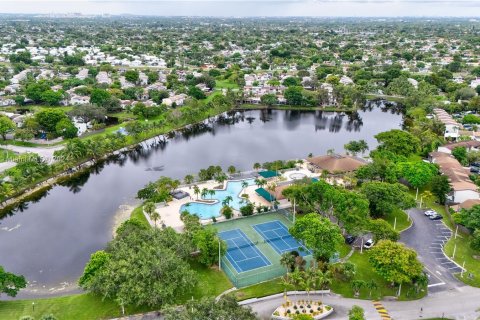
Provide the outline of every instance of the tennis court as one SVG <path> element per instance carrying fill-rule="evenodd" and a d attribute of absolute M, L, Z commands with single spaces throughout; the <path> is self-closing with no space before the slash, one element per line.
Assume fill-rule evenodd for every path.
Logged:
<path fill-rule="evenodd" d="M 275 247 L 253 227 L 254 226 L 276 221 L 282 224 L 286 230 L 292 225 L 290 212 L 286 210 L 279 210 L 276 212 L 257 214 L 252 216 L 228 220 L 216 223 L 214 225 L 218 232 L 219 237 L 226 241 L 227 245 L 227 252 L 221 259 L 221 268 L 227 275 L 235 287 L 240 288 L 282 276 L 286 273 L 285 267 L 280 262 L 281 257 L 280 248 L 286 250 L 285 247 Z M 307 262 L 307 267 L 311 262 L 313 257 L 307 255 L 303 257 Z M 298 243 L 296 243 L 294 249 L 298 251 Z M 278 229 L 277 223 L 273 229 Z"/>
<path fill-rule="evenodd" d="M 240 229 L 235 229 L 231 230 L 225 231 L 219 233 L 219 237 L 227 242 L 227 250 L 226 257 L 238 273 L 239 273 L 271 265 L 270 261 L 266 258 L 248 238 Z"/>
<path fill-rule="evenodd" d="M 289 233 L 288 229 L 281 221 L 275 220 L 276 221 L 271 221 L 254 225 L 252 227 L 280 254 L 285 252 L 298 251 L 301 256 L 306 256 L 312 253 L 303 245 L 299 242 Z"/>

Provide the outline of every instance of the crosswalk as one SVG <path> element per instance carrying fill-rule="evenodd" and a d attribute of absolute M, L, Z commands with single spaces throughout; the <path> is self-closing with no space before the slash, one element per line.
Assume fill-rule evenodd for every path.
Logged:
<path fill-rule="evenodd" d="M 382 319 L 383 320 L 391 320 L 391 318 L 388 312 L 380 301 L 372 301 L 375 308 L 380 315 Z"/>

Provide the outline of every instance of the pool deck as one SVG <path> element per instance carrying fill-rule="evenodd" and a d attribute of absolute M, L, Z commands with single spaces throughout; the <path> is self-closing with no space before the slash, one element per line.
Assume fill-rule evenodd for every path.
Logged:
<path fill-rule="evenodd" d="M 176 230 L 182 233 L 184 225 L 180 218 L 180 210 L 183 205 L 197 200 L 197 196 L 193 192 L 193 183 L 192 185 L 179 187 L 178 190 L 182 190 L 190 194 L 190 197 L 186 197 L 182 199 L 174 199 L 167 204 L 166 206 L 162 203 L 157 204 L 157 212 L 161 215 L 160 221 L 157 222 L 157 228 L 163 224 Z M 289 175 L 296 174 L 302 174 L 309 178 L 319 177 L 319 173 L 312 173 L 307 167 L 306 161 L 295 169 L 284 172 L 279 176 L 267 180 L 279 184 L 286 183 L 293 180 Z M 246 193 L 249 197 L 249 201 L 253 203 L 255 206 L 262 205 L 270 207 L 273 205 L 255 192 L 258 186 L 252 185 L 244 189 L 241 193 Z M 212 189 L 219 189 L 219 183 L 212 180 L 210 181 L 195 183 L 202 190 L 203 188 Z M 290 203 L 286 200 L 281 200 L 279 206 L 282 208 L 291 207 Z M 327 182 L 331 184 L 342 184 L 343 181 L 327 179 Z M 212 223 L 212 219 L 201 220 L 202 224 L 208 224 Z M 240 212 L 236 210 L 233 210 L 233 218 L 240 216 Z M 217 221 L 222 221 L 227 219 L 222 215 L 216 218 Z M 146 217 L 152 226 L 155 226 L 152 220 L 145 214 Z M 225 189 L 227 181 L 226 180 L 221 188 Z M 209 200 L 210 196 L 207 196 L 205 200 Z M 212 197 L 215 201 L 215 196 Z"/>

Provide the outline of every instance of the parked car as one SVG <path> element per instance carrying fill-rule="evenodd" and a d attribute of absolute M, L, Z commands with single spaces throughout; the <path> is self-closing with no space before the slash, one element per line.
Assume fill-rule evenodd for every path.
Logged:
<path fill-rule="evenodd" d="M 368 239 L 364 244 L 363 248 L 364 247 L 366 249 L 371 249 L 369 248 L 373 247 L 374 243 L 373 239 Z"/>
<path fill-rule="evenodd" d="M 356 239 L 356 237 L 351 235 L 347 235 L 345 238 L 345 240 L 346 244 L 347 244 L 351 245 Z"/>
<path fill-rule="evenodd" d="M 473 173 L 477 173 L 477 175 L 480 171 L 480 168 L 475 166 L 471 166 L 470 168 L 470 172 Z"/>
<path fill-rule="evenodd" d="M 432 220 L 439 220 L 443 219 L 443 216 L 439 215 L 440 214 L 437 214 L 429 216 L 429 219 Z"/>
<path fill-rule="evenodd" d="M 427 216 L 430 216 L 435 215 L 438 213 L 434 210 L 431 209 L 427 210 L 423 213 Z"/>

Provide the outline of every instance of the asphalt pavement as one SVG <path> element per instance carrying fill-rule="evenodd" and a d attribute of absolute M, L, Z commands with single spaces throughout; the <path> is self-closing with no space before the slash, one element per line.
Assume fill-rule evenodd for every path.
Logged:
<path fill-rule="evenodd" d="M 412 226 L 401 234 L 400 241 L 412 248 L 418 253 L 419 260 L 424 264 L 429 280 L 429 292 L 435 292 L 447 290 L 454 290 L 465 285 L 456 279 L 454 274 L 462 271 L 461 267 L 456 264 L 444 254 L 443 247 L 452 235 L 451 230 L 440 220 L 430 220 L 424 213 L 425 210 L 417 209 L 411 209 L 407 211 L 413 222 Z"/>

